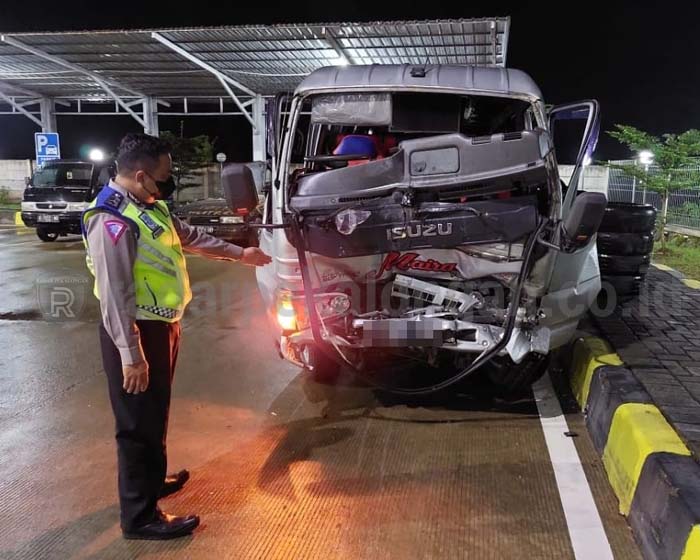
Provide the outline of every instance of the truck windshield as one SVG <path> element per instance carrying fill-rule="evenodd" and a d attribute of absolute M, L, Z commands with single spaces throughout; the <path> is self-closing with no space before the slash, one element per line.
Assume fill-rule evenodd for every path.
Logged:
<path fill-rule="evenodd" d="M 66 186 L 73 187 L 90 187 L 93 170 L 93 165 L 89 164 L 49 164 L 45 165 L 42 169 L 38 169 L 33 176 L 31 184 L 35 187 L 62 187 Z"/>
<path fill-rule="evenodd" d="M 447 134 L 460 134 L 467 137 L 489 137 L 495 134 L 518 133 L 533 127 L 528 112 L 531 106 L 525 101 L 514 98 L 442 93 L 396 92 L 389 93 L 350 93 L 322 94 L 313 97 L 310 123 L 305 138 L 305 169 L 316 172 L 334 168 L 348 166 L 388 157 L 397 152 L 401 141 L 432 137 Z M 306 123 L 300 118 L 298 129 Z M 359 156 L 352 159 L 349 155 Z"/>

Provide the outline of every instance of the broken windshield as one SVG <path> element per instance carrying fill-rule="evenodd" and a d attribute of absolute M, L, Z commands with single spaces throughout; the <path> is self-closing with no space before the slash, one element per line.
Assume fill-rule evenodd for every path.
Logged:
<path fill-rule="evenodd" d="M 357 93 L 322 94 L 312 98 L 312 113 L 306 140 L 305 156 L 307 170 L 319 171 L 355 165 L 388 157 L 396 153 L 401 142 L 445 134 L 459 134 L 469 137 L 489 136 L 501 133 L 514 133 L 531 129 L 528 103 L 519 99 L 478 95 L 462 95 L 439 93 L 405 92 L 397 93 L 370 93 Z"/>

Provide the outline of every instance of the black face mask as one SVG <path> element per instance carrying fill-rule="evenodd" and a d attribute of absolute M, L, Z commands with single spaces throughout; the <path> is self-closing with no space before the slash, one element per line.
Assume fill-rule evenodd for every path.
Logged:
<path fill-rule="evenodd" d="M 157 187 L 159 192 L 157 198 L 161 200 L 167 199 L 172 195 L 176 188 L 176 185 L 174 179 L 171 175 L 167 180 L 163 181 L 154 181 Z"/>

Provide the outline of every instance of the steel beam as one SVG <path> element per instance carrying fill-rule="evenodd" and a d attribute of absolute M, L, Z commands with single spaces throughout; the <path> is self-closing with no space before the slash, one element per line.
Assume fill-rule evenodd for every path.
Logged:
<path fill-rule="evenodd" d="M 222 86 L 227 92 L 242 113 L 255 129 L 256 125 L 254 120 L 250 113 L 246 109 L 239 99 L 231 89 L 228 83 L 224 80 L 221 77 L 217 76 Z"/>
<path fill-rule="evenodd" d="M 34 91 L 28 90 L 19 86 L 6 82 L 0 80 L 0 89 L 8 89 L 13 91 L 20 95 L 28 97 L 37 98 L 41 98 L 42 95 Z"/>
<path fill-rule="evenodd" d="M 116 87 L 140 97 L 146 96 L 128 87 L 110 80 L 106 80 L 96 73 L 92 71 L 35 48 L 25 44 L 9 36 L 3 35 L 0 38 L 4 42 L 10 45 L 53 63 L 89 77 L 110 96 L 114 99 L 116 103 L 120 106 L 138 122 L 145 127 L 145 121 L 127 106 L 127 104 L 111 88 Z"/>
<path fill-rule="evenodd" d="M 40 104 L 41 112 L 42 132 L 57 132 L 57 124 L 56 119 L 55 104 L 53 99 L 45 97 L 41 99 Z"/>
<path fill-rule="evenodd" d="M 185 50 L 159 33 L 153 32 L 151 37 L 189 61 L 216 76 L 220 81 L 222 80 L 251 96 L 257 95 L 255 92 L 222 72 L 206 62 L 198 58 L 191 53 Z"/>
<path fill-rule="evenodd" d="M 498 40 L 497 23 L 495 20 L 490 23 L 491 37 L 491 47 L 493 52 L 492 61 L 493 66 L 498 66 L 497 54 L 498 44 Z"/>
<path fill-rule="evenodd" d="M 266 150 L 266 139 L 267 127 L 265 126 L 264 103 L 262 96 L 257 95 L 252 106 L 253 112 L 253 161 L 266 161 L 267 157 Z"/>
<path fill-rule="evenodd" d="M 505 26 L 503 35 L 502 56 L 502 67 L 507 68 L 507 55 L 510 30 L 511 20 L 509 15 L 505 22 Z"/>
<path fill-rule="evenodd" d="M 36 124 L 43 129 L 43 125 L 41 120 L 31 113 L 22 107 L 17 104 L 15 100 L 11 97 L 0 91 L 0 99 L 4 100 L 7 103 L 20 113 L 25 116 L 31 120 Z"/>
<path fill-rule="evenodd" d="M 244 114 L 251 124 L 255 128 L 254 119 L 246 109 L 246 105 L 240 101 L 240 100 L 230 87 L 232 86 L 255 98 L 257 94 L 252 90 L 215 68 L 208 63 L 198 58 L 191 53 L 185 50 L 159 33 L 153 32 L 151 37 L 189 61 L 214 75 L 219 81 L 237 106 Z"/>
<path fill-rule="evenodd" d="M 144 97 L 144 94 L 124 85 L 119 83 L 112 79 L 106 79 L 95 72 L 50 54 L 28 45 L 8 35 L 1 35 L 0 40 L 10 45 L 53 63 L 92 78 L 97 83 L 101 86 L 106 83 L 139 97 Z"/>
<path fill-rule="evenodd" d="M 356 64 L 356 62 L 347 52 L 336 38 L 332 32 L 330 28 L 325 28 L 323 35 L 325 42 L 337 53 L 339 58 L 347 64 Z"/>
<path fill-rule="evenodd" d="M 155 98 L 151 96 L 149 96 L 143 99 L 143 113 L 146 124 L 144 128 L 144 133 L 154 136 L 159 136 L 158 104 Z"/>

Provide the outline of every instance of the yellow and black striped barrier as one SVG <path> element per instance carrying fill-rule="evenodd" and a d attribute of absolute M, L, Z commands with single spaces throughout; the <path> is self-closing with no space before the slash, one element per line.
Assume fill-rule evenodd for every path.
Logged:
<path fill-rule="evenodd" d="M 610 483 L 619 501 L 620 512 L 626 516 L 645 557 L 649 559 L 680 560 L 700 560 L 700 466 L 631 370 L 625 368 L 620 358 L 603 339 L 592 337 L 585 337 L 576 340 L 573 345 L 569 370 L 572 390 L 586 417 L 586 423 L 595 447 L 600 454 Z"/>

